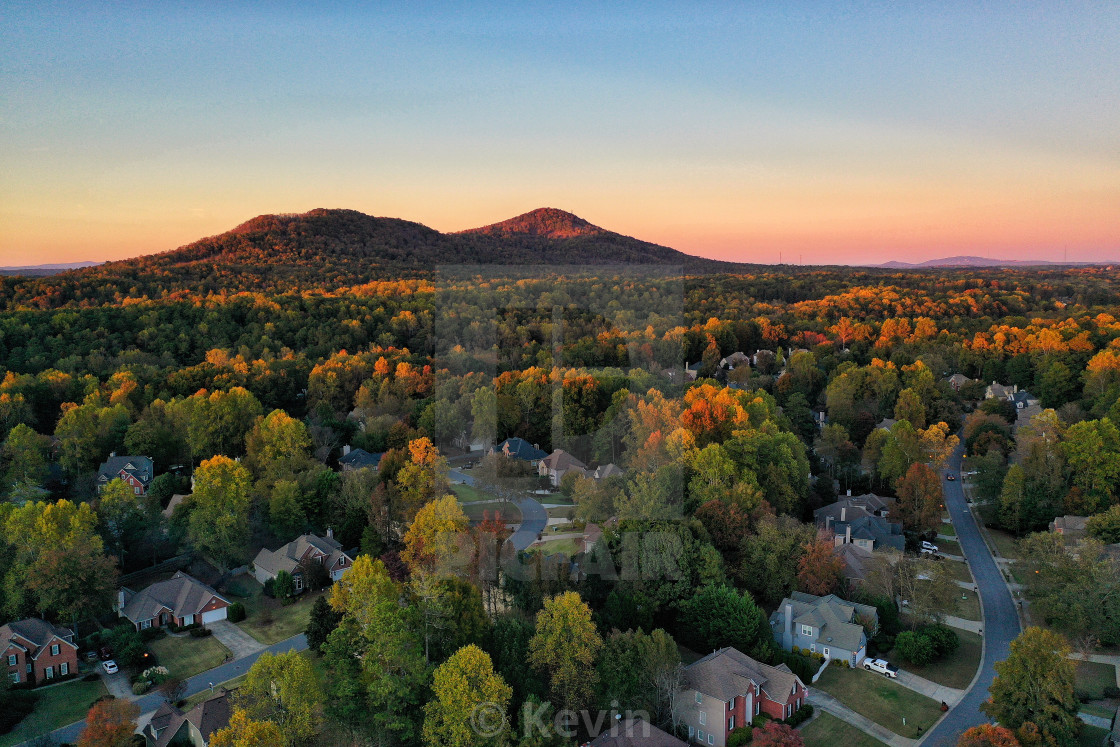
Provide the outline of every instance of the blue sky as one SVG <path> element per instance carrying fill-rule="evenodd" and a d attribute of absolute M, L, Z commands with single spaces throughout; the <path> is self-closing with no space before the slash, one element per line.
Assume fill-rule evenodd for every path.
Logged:
<path fill-rule="evenodd" d="M 1120 4 L 870 3 L 602 3 L 258 4 L 218 3 L 2 4 L 0 14 L 0 264 L 111 258 L 161 251 L 225 230 L 256 214 L 340 206 L 415 220 L 445 231 L 487 224 L 542 205 L 565 208 L 607 228 L 708 256 L 755 261 L 798 255 L 806 262 L 912 260 L 962 253 L 1021 258 L 1120 259 Z"/>

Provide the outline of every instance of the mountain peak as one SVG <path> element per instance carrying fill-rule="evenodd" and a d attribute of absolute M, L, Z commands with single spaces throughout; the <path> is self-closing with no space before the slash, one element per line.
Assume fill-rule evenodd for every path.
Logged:
<path fill-rule="evenodd" d="M 571 213 L 554 208 L 539 208 L 498 223 L 459 232 L 465 234 L 507 235 L 516 234 L 524 234 L 547 238 L 562 239 L 584 236 L 602 235 L 608 232 Z"/>

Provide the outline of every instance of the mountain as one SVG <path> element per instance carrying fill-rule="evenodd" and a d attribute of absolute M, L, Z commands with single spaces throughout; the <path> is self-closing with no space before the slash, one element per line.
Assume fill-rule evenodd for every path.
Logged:
<path fill-rule="evenodd" d="M 556 209 L 542 208 L 490 226 L 454 233 L 442 233 L 416 222 L 394 218 L 376 217 L 345 209 L 316 209 L 302 214 L 260 215 L 224 233 L 169 251 L 106 264 L 83 272 L 110 281 L 135 280 L 138 288 L 156 286 L 152 289 L 190 288 L 202 292 L 234 289 L 285 290 L 309 287 L 336 288 L 377 280 L 432 276 L 442 266 L 484 265 L 530 266 L 645 265 L 682 266 L 690 273 L 725 272 L 742 266 L 688 255 L 678 251 L 599 228 L 577 216 Z"/>
<path fill-rule="evenodd" d="M 69 263 L 58 263 L 24 266 L 8 266 L 0 267 L 0 275 L 48 276 L 69 270 L 96 266 L 103 263 L 92 261 Z"/>
<path fill-rule="evenodd" d="M 910 263 L 898 261 L 892 261 L 874 266 L 886 269 L 917 269 L 967 267 L 997 267 L 1014 266 L 1019 267 L 1059 265 L 1063 263 L 1040 260 L 1007 260 L 973 256 L 956 256 L 929 260 L 919 263 Z M 1068 263 L 1073 266 L 1087 263 Z"/>

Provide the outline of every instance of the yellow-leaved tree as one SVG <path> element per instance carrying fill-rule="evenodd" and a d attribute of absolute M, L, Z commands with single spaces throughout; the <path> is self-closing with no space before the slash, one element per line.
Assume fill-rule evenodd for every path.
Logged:
<path fill-rule="evenodd" d="M 425 705 L 425 717 L 422 733 L 424 744 L 430 747 L 503 747 L 509 743 L 510 732 L 505 716 L 512 690 L 494 670 L 490 657 L 476 645 L 470 644 L 461 648 L 434 671 L 432 689 L 434 698 Z"/>

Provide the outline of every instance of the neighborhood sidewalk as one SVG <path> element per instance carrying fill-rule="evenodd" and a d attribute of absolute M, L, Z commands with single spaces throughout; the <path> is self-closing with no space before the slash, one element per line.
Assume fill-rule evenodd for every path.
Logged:
<path fill-rule="evenodd" d="M 952 627 L 977 633 L 982 635 L 983 622 L 979 621 L 975 621 L 953 616 L 945 615 L 941 620 L 946 624 Z"/>
<path fill-rule="evenodd" d="M 916 747 L 918 741 L 900 736 L 850 709 L 834 697 L 818 689 L 810 690 L 807 701 L 816 708 L 827 712 L 860 730 L 893 747 Z"/>

